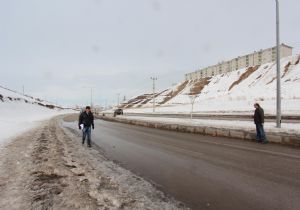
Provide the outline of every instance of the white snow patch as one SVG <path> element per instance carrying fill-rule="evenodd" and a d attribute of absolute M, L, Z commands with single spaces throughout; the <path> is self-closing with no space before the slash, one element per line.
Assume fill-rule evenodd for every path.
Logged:
<path fill-rule="evenodd" d="M 11 138 L 21 134 L 22 133 L 39 125 L 39 121 L 45 120 L 60 114 L 72 113 L 75 111 L 54 108 L 54 109 L 47 108 L 43 106 L 36 104 L 39 103 L 51 105 L 51 103 L 44 101 L 35 99 L 31 97 L 25 96 L 13 91 L 4 88 L 0 86 L 0 93 L 2 96 L 2 100 L 0 100 L 0 127 L 1 131 L 0 142 L 0 148 L 4 146 Z"/>

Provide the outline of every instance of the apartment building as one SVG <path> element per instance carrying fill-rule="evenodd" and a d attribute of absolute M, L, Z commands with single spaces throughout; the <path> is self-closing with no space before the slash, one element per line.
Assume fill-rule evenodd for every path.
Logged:
<path fill-rule="evenodd" d="M 246 68 L 252 66 L 260 65 L 271 62 L 275 62 L 276 58 L 276 47 L 272 47 L 264 50 L 256 51 L 253 53 L 247 55 L 241 56 L 238 57 L 228 61 L 224 61 L 212 66 L 207 67 L 187 74 L 185 74 L 185 79 L 188 80 L 192 80 L 199 79 L 229 72 L 237 70 L 242 68 Z M 281 43 L 280 48 L 280 56 L 281 58 L 289 56 L 293 55 L 292 54 L 292 50 L 293 48 L 287 45 Z"/>

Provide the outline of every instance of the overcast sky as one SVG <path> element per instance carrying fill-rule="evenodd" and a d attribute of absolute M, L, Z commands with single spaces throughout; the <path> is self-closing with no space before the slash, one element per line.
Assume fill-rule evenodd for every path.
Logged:
<path fill-rule="evenodd" d="M 0 0 L 0 85 L 16 90 L 21 92 L 24 84 L 26 93 L 62 104 L 85 104 L 90 102 L 90 90 L 86 87 L 93 87 L 93 95 L 95 103 L 103 105 L 116 103 L 118 92 L 122 97 L 129 97 L 152 90 L 151 76 L 158 76 L 157 86 L 161 90 L 184 79 L 184 74 L 209 65 L 257 50 L 270 47 L 275 45 L 275 0 L 113 0 Z M 281 0 L 281 41 L 294 47 L 294 54 L 299 54 L 300 50 L 300 0 Z"/>

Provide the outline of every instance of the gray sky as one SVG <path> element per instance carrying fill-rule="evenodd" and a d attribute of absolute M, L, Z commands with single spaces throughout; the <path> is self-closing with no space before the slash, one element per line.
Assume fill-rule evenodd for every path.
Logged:
<path fill-rule="evenodd" d="M 174 83 L 179 82 L 184 79 L 184 74 L 209 65 L 257 50 L 275 45 L 275 0 L 269 0 L 170 0 L 25 0 L 0 0 L 0 85 L 19 91 L 25 86 L 26 93 L 62 104 L 84 104 L 89 103 L 90 93 L 89 89 L 83 87 L 94 87 L 94 99 L 96 103 L 103 105 L 116 103 L 118 93 L 128 98 L 138 94 L 151 91 L 152 87 L 150 76 L 159 76 L 158 85 L 159 89 L 170 87 Z M 298 54 L 300 49 L 300 29 L 299 25 L 300 15 L 300 0 L 281 0 L 281 41 L 294 47 L 294 54 Z"/>

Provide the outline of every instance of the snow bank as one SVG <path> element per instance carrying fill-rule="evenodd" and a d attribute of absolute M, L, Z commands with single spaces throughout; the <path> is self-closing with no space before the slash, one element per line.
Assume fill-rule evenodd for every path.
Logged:
<path fill-rule="evenodd" d="M 18 135 L 38 125 L 39 121 L 47 119 L 60 114 L 63 114 L 73 112 L 67 110 L 49 109 L 38 105 L 21 102 L 15 101 L 13 102 L 0 102 L 0 109 L 1 113 L 0 118 L 0 126 L 1 130 L 0 143 L 0 147 L 4 145 L 5 142 L 10 138 Z"/>
<path fill-rule="evenodd" d="M 45 120 L 57 115 L 62 114 L 75 112 L 71 110 L 52 108 L 45 107 L 53 105 L 49 102 L 48 102 L 28 96 L 24 96 L 18 93 L 0 86 L 0 96 L 1 94 L 0 103 L 0 129 L 1 133 L 0 138 L 0 148 L 11 138 L 20 134 L 38 125 L 40 120 Z"/>

